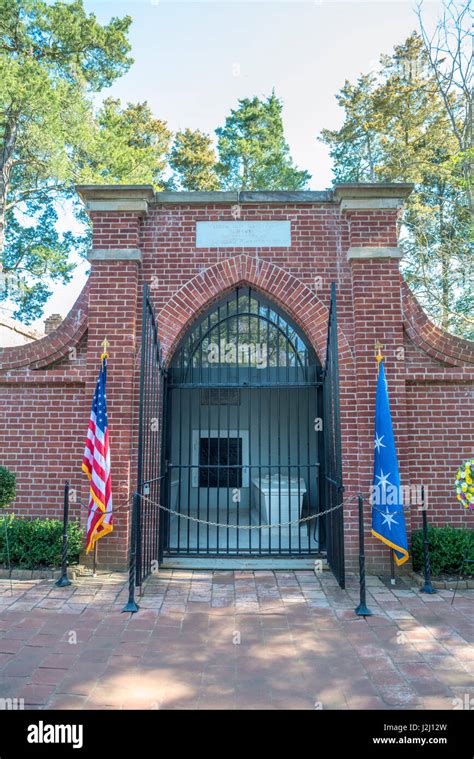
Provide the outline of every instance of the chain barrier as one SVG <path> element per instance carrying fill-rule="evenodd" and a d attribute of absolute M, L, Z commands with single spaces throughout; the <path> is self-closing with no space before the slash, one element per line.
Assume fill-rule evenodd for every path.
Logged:
<path fill-rule="evenodd" d="M 227 529 L 267 529 L 281 527 L 286 527 L 294 524 L 306 522 L 323 516 L 337 510 L 343 506 L 348 504 L 357 499 L 359 494 L 356 494 L 347 498 L 342 502 L 331 508 L 321 512 L 316 513 L 306 517 L 285 522 L 268 525 L 241 525 L 213 522 L 197 518 L 192 516 L 169 508 L 153 500 L 142 494 L 139 494 L 141 499 L 152 505 L 156 506 L 161 510 L 177 516 L 181 518 L 215 527 L 221 527 Z M 117 513 L 124 509 L 128 508 L 133 498 L 133 494 L 131 494 L 126 501 L 117 507 L 101 513 L 107 514 L 110 513 Z M 366 493 L 363 497 L 364 501 L 368 501 L 372 509 L 385 516 L 387 512 L 381 510 L 374 504 L 370 504 L 370 495 Z M 402 510 L 390 511 L 389 513 L 394 515 L 402 514 L 413 509 L 407 505 Z M 90 506 L 79 501 L 71 501 L 71 505 L 78 505 L 85 509 Z M 427 509 L 418 508 L 417 510 L 422 511 Z"/>
<path fill-rule="evenodd" d="M 163 510 L 191 521 L 196 521 L 213 526 L 223 527 L 231 529 L 245 529 L 283 527 L 321 517 L 336 510 L 358 498 L 358 494 L 348 497 L 341 503 L 325 511 L 301 519 L 288 522 L 271 525 L 230 525 L 222 523 L 207 522 L 168 508 L 150 499 L 142 494 L 139 494 L 141 499 L 145 500 Z M 107 514 L 111 513 L 115 514 L 128 507 L 133 499 L 133 494 L 130 494 L 127 499 L 118 506 L 101 513 Z M 370 494 L 363 494 L 364 501 L 368 501 L 371 508 L 385 516 L 387 511 L 383 511 L 374 504 L 370 504 Z M 414 511 L 413 507 L 406 505 L 403 509 L 389 512 L 391 514 L 402 514 L 408 511 Z M 89 505 L 77 500 L 70 500 L 71 506 L 80 506 L 81 508 L 88 509 Z M 417 504 L 417 511 L 426 511 L 426 507 L 422 508 L 423 504 Z"/>
<path fill-rule="evenodd" d="M 343 502 L 321 512 L 316 513 L 309 516 L 285 522 L 269 524 L 257 524 L 253 525 L 231 524 L 218 522 L 214 522 L 191 516 L 192 515 L 182 513 L 164 506 L 141 494 L 140 498 L 157 507 L 162 510 L 193 522 L 215 527 L 226 529 L 257 530 L 281 528 L 296 524 L 301 524 L 333 512 L 343 507 L 344 505 L 358 497 L 358 495 L 351 496 Z"/>

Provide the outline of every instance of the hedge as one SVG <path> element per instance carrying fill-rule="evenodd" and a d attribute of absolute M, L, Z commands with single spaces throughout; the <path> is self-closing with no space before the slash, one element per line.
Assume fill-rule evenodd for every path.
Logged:
<path fill-rule="evenodd" d="M 8 562 L 6 546 L 5 521 L 7 526 L 8 543 L 11 565 L 28 569 L 33 569 L 47 567 L 59 567 L 61 563 L 62 539 L 63 526 L 62 521 L 53 519 L 31 519 L 15 517 L 14 513 L 0 517 L 0 564 L 7 566 Z M 78 563 L 80 553 L 84 547 L 84 529 L 76 522 L 70 522 L 68 526 L 68 564 Z"/>
<path fill-rule="evenodd" d="M 437 576 L 444 574 L 455 574 L 459 572 L 464 557 L 466 553 L 470 532 L 472 536 L 470 555 L 465 558 L 474 559 L 474 538 L 473 531 L 466 528 L 458 528 L 450 526 L 443 527 L 428 527 L 428 534 L 430 557 L 430 566 L 432 575 Z M 423 548 L 423 530 L 415 530 L 412 535 L 412 544 L 413 566 L 416 571 L 423 570 L 424 565 Z M 473 573 L 472 565 L 465 566 L 465 573 Z"/>
<path fill-rule="evenodd" d="M 0 466 L 0 508 L 10 505 L 16 496 L 16 475 L 5 467 Z"/>

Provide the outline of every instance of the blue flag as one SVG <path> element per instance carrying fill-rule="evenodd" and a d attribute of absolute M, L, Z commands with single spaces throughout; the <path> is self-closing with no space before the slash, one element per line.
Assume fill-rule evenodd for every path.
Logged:
<path fill-rule="evenodd" d="M 387 383 L 385 375 L 383 360 L 380 360 L 376 396 L 375 430 L 374 451 L 374 476 L 372 496 L 372 534 L 393 549 L 395 561 L 399 566 L 408 560 L 408 550 L 402 492 L 401 493 L 399 473 L 389 402 Z"/>

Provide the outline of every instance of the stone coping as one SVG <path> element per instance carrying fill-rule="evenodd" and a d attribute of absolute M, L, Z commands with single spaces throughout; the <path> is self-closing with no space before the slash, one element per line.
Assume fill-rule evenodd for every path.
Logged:
<path fill-rule="evenodd" d="M 111 248 L 109 249 L 93 248 L 89 250 L 87 257 L 88 261 L 106 261 L 115 260 L 134 261 L 141 263 L 143 258 L 142 251 L 138 248 Z"/>
<path fill-rule="evenodd" d="M 405 183 L 342 183 L 335 185 L 333 189 L 314 191 L 215 191 L 208 192 L 180 191 L 163 191 L 155 192 L 151 185 L 76 185 L 76 191 L 89 210 L 142 210 L 144 206 L 151 203 L 164 204 L 242 204 L 262 203 L 275 204 L 302 203 L 306 204 L 355 201 L 362 204 L 367 201 L 384 200 L 389 206 L 392 201 L 402 202 L 411 192 L 414 185 Z"/>
<path fill-rule="evenodd" d="M 403 256 L 403 251 L 397 247 L 379 247 L 369 246 L 357 247 L 351 246 L 347 253 L 347 260 L 371 259 L 380 258 L 388 258 L 401 259 Z"/>
<path fill-rule="evenodd" d="M 380 198 L 405 199 L 410 195 L 415 185 L 411 183 L 341 183 L 334 186 L 334 198 L 338 200 L 359 199 L 376 199 Z"/>

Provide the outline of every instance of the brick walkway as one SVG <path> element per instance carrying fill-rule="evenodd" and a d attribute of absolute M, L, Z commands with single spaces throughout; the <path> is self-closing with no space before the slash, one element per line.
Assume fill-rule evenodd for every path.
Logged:
<path fill-rule="evenodd" d="M 201 572 L 167 571 L 149 580 L 139 613 L 132 616 L 120 613 L 127 596 L 124 574 L 82 579 L 67 589 L 55 588 L 53 581 L 14 581 L 12 596 L 9 580 L 0 580 L 0 697 L 24 698 L 25 708 L 130 708 L 149 709 L 196 708 L 356 709 L 453 708 L 453 700 L 474 698 L 474 591 L 460 591 L 451 607 L 451 590 L 427 596 L 407 584 L 393 589 L 374 577 L 369 578 L 368 604 L 374 612 L 373 618 L 356 618 L 353 611 L 357 601 L 357 580 L 350 577 L 347 590 L 342 592 L 329 572 L 318 578 L 310 572 Z"/>

